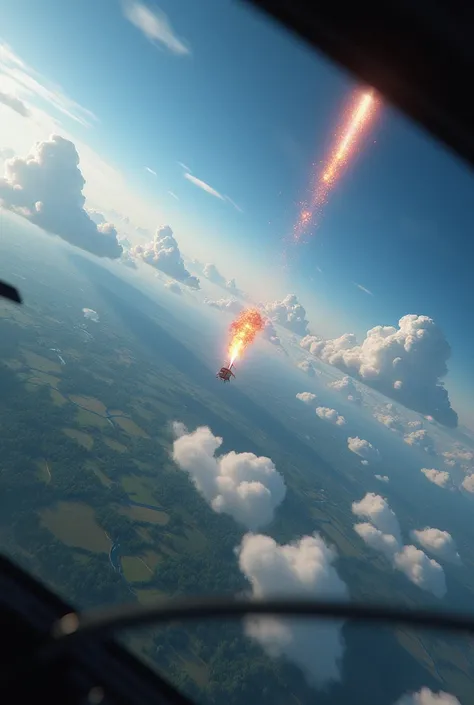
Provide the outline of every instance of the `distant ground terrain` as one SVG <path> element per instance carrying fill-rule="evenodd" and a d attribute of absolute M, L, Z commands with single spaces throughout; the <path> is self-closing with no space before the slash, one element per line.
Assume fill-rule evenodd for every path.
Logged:
<path fill-rule="evenodd" d="M 170 325 L 140 306 L 141 298 L 129 291 L 120 299 L 112 282 L 94 282 L 75 270 L 61 291 L 46 285 L 44 272 L 29 263 L 28 285 L 35 296 L 26 296 L 23 308 L 0 302 L 0 423 L 1 493 L 0 546 L 9 554 L 82 608 L 126 600 L 148 604 L 168 594 L 234 593 L 248 588 L 233 555 L 243 532 L 229 516 L 215 514 L 170 459 L 171 437 L 170 421 L 181 420 L 191 428 L 207 423 L 234 448 L 271 456 L 289 487 L 287 496 L 268 532 L 281 542 L 317 530 L 338 549 L 341 559 L 338 567 L 354 598 L 391 600 L 415 605 L 417 593 L 398 575 L 388 573 L 380 556 L 364 557 L 362 543 L 352 529 L 351 504 L 360 486 L 291 436 L 278 420 L 233 389 L 232 403 L 226 402 L 212 377 L 169 332 Z M 201 702 L 243 705 L 249 703 L 311 703 L 315 695 L 293 665 L 266 657 L 261 649 L 243 636 L 240 625 L 203 625 L 186 630 L 176 628 L 129 637 L 128 643 L 153 665 L 165 671 Z M 421 680 L 428 686 L 450 690 L 453 682 L 467 693 L 474 688 L 474 650 L 467 642 L 452 643 L 399 630 L 393 633 L 351 629 L 347 628 L 348 658 L 344 684 L 317 695 L 318 704 L 341 704 L 357 689 L 356 701 L 370 705 L 389 705 L 391 694 L 399 693 L 401 679 L 407 688 Z M 99 298 L 102 306 L 99 324 L 82 319 L 85 291 Z M 394 670 L 372 667 L 383 658 Z M 11 261 L 20 268 L 21 256 Z"/>

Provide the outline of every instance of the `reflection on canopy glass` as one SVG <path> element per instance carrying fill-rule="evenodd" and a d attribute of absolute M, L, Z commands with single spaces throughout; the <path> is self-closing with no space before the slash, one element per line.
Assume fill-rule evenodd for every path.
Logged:
<path fill-rule="evenodd" d="M 0 47 L 0 277 L 20 288 L 24 305 L 0 300 L 0 549 L 81 609 L 126 602 L 150 604 L 167 596 L 234 594 L 317 597 L 472 611 L 474 587 L 474 382 L 471 359 L 472 176 L 460 163 L 406 121 L 367 86 L 360 86 L 278 27 L 239 4 L 214 0 L 171 2 L 45 2 L 5 0 L 1 13 L 3 42 Z M 201 703 L 341 703 L 448 705 L 470 702 L 474 688 L 471 646 L 460 638 L 274 618 L 154 629 L 126 635 L 125 644 Z"/>

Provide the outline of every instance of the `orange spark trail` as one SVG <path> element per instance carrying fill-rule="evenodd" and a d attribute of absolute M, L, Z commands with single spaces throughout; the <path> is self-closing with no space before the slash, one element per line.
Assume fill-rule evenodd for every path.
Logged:
<path fill-rule="evenodd" d="M 230 361 L 229 366 L 233 364 L 235 361 L 254 340 L 258 332 L 262 331 L 264 327 L 264 320 L 258 310 L 254 309 L 244 309 L 233 322 L 230 327 L 230 332 L 231 338 L 229 346 L 229 355 Z"/>
<path fill-rule="evenodd" d="M 376 97 L 372 90 L 361 92 L 357 90 L 352 107 L 347 111 L 347 115 L 335 145 L 320 174 L 316 176 L 316 183 L 309 203 L 302 204 L 298 220 L 294 228 L 294 242 L 298 243 L 309 226 L 314 220 L 315 215 L 320 216 L 323 207 L 326 203 L 329 195 L 354 157 L 360 144 L 361 137 L 371 120 L 374 116 L 378 102 Z"/>

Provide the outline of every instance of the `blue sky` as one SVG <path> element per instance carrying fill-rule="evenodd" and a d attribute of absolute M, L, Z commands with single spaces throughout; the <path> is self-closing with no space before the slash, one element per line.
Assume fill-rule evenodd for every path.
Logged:
<path fill-rule="evenodd" d="M 119 0 L 83 0 L 79 4 L 61 1 L 5 0 L 0 11 L 2 38 L 20 58 L 97 116 L 89 128 L 61 114 L 61 125 L 74 137 L 75 145 L 86 144 L 122 177 L 121 186 L 139 197 L 152 218 L 155 209 L 162 222 L 170 222 L 185 254 L 213 260 L 223 272 L 270 298 L 295 290 L 321 333 L 336 336 L 351 329 L 359 335 L 376 324 L 394 325 L 406 312 L 431 315 L 442 328 L 453 349 L 449 386 L 454 405 L 465 415 L 474 392 L 471 352 L 473 338 L 469 303 L 472 298 L 473 217 L 472 176 L 465 167 L 388 107 L 383 108 L 361 153 L 330 199 L 320 228 L 308 245 L 303 247 L 285 272 L 281 267 L 282 238 L 291 230 L 310 179 L 312 164 L 324 158 L 341 111 L 355 84 L 346 75 L 240 4 L 214 0 L 163 0 L 150 6 L 166 13 L 179 43 L 189 52 L 176 53 L 151 42 L 125 18 Z M 195 175 L 242 208 L 206 193 L 184 178 L 184 171 L 178 162 L 186 164 Z M 110 180 L 110 199 L 115 189 L 120 205 L 119 191 Z M 354 282 L 364 285 L 374 296 L 359 290 Z M 99 180 L 93 200 L 100 201 Z"/>

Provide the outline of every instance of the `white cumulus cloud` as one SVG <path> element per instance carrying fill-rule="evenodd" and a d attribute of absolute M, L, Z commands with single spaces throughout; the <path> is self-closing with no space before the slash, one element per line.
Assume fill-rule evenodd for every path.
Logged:
<path fill-rule="evenodd" d="M 178 55 L 186 55 L 191 52 L 187 43 L 176 35 L 166 15 L 162 12 L 156 9 L 153 10 L 137 0 L 123 0 L 123 9 L 125 17 L 144 34 L 146 38 L 154 44 L 162 46 L 172 53 Z"/>
<path fill-rule="evenodd" d="M 446 585 L 444 572 L 441 566 L 434 559 L 430 559 L 424 552 L 412 545 L 406 545 L 394 556 L 394 566 L 406 575 L 409 580 L 422 589 L 433 593 L 436 597 L 441 598 L 446 594 Z"/>
<path fill-rule="evenodd" d="M 207 305 L 218 310 L 234 314 L 238 314 L 242 310 L 243 306 L 240 302 L 233 298 L 225 298 L 214 300 L 206 298 L 204 301 Z"/>
<path fill-rule="evenodd" d="M 359 345 L 354 334 L 347 333 L 338 338 L 330 340 L 313 339 L 307 343 L 312 354 L 317 356 L 324 361 L 356 376 L 367 384 L 396 399 L 406 406 L 424 414 L 429 414 L 442 424 L 452 427 L 457 426 L 457 415 L 451 407 L 448 394 L 441 381 L 447 373 L 447 362 L 451 353 L 450 347 L 441 330 L 430 317 L 411 314 L 403 317 L 399 320 L 398 327 L 390 326 L 376 326 L 368 331 L 363 342 Z"/>
<path fill-rule="evenodd" d="M 197 489 L 216 512 L 229 514 L 238 522 L 249 529 L 254 530 L 271 522 L 276 508 L 280 505 L 286 495 L 286 488 L 283 478 L 277 471 L 270 458 L 257 456 L 252 453 L 237 453 L 233 451 L 217 457 L 214 455 L 224 440 L 214 435 L 208 427 L 200 427 L 190 433 L 183 433 L 180 426 L 180 433 L 173 443 L 173 459 L 180 468 L 188 473 Z"/>
<path fill-rule="evenodd" d="M 348 437 L 347 441 L 349 450 L 354 453 L 358 455 L 368 461 L 375 461 L 379 459 L 380 455 L 378 450 L 370 442 L 357 436 L 355 437 Z"/>
<path fill-rule="evenodd" d="M 264 311 L 271 321 L 278 324 L 299 335 L 305 335 L 307 332 L 308 322 L 306 316 L 306 312 L 304 308 L 299 302 L 297 296 L 293 294 L 290 294 L 280 301 L 269 302 L 263 305 Z"/>
<path fill-rule="evenodd" d="M 429 553 L 441 559 L 457 564 L 461 564 L 461 559 L 457 550 L 455 542 L 450 533 L 436 528 L 428 527 L 422 530 L 413 530 L 411 533 L 412 539 Z"/>
<path fill-rule="evenodd" d="M 306 404 L 311 405 L 315 400 L 317 398 L 315 394 L 308 392 L 302 392 L 296 394 L 296 398 L 305 403 Z"/>
<path fill-rule="evenodd" d="M 306 360 L 304 360 L 298 364 L 298 368 L 302 370 L 304 372 L 310 377 L 314 377 L 316 373 L 314 368 L 310 361 Z"/>
<path fill-rule="evenodd" d="M 151 266 L 163 272 L 174 279 L 194 289 L 200 289 L 199 281 L 196 277 L 192 276 L 185 266 L 179 247 L 172 230 L 169 226 L 163 226 L 157 229 L 153 241 L 143 246 L 139 244 L 132 249 L 132 254 L 136 257 L 140 258 Z"/>
<path fill-rule="evenodd" d="M 378 480 L 382 482 L 388 483 L 390 478 L 389 477 L 385 475 L 375 474 L 374 477 Z"/>
<path fill-rule="evenodd" d="M 361 501 L 352 503 L 352 511 L 357 516 L 369 519 L 374 526 L 383 533 L 393 535 L 397 542 L 401 544 L 401 533 L 399 523 L 395 514 L 388 504 L 387 500 L 381 496 L 371 492 L 368 492 Z"/>
<path fill-rule="evenodd" d="M 0 179 L 0 204 L 7 208 L 20 214 L 49 233 L 57 235 L 75 246 L 88 251 L 96 255 L 111 258 L 119 258 L 122 253 L 114 226 L 108 223 L 96 224 L 84 208 L 85 200 L 83 189 L 85 182 L 79 167 L 79 156 L 73 143 L 58 135 L 52 135 L 49 140 L 38 142 L 25 158 L 15 157 L 5 162 L 5 177 Z"/>
<path fill-rule="evenodd" d="M 443 691 L 435 692 L 426 687 L 422 687 L 419 691 L 405 694 L 393 705 L 461 705 L 460 701 L 453 695 Z"/>
<path fill-rule="evenodd" d="M 380 423 L 384 425 L 392 431 L 399 432 L 403 430 L 403 427 L 400 421 L 400 419 L 392 415 L 383 413 L 376 411 L 373 415 L 376 420 Z"/>
<path fill-rule="evenodd" d="M 340 578 L 333 564 L 336 557 L 336 551 L 329 547 L 319 535 L 305 536 L 290 544 L 280 545 L 268 536 L 247 534 L 243 539 L 238 550 L 239 568 L 249 581 L 255 598 L 283 596 L 298 596 L 336 600 L 346 598 L 348 594 L 346 585 Z M 277 618 L 248 618 L 245 628 L 247 635 L 259 642 L 268 654 L 274 657 L 282 656 L 294 663 L 302 670 L 309 683 L 315 687 L 322 687 L 341 678 L 340 666 L 345 646 L 341 633 L 341 623 L 328 622 L 319 624 L 311 620 L 301 621 Z"/>
<path fill-rule="evenodd" d="M 470 474 L 465 477 L 462 482 L 462 487 L 468 492 L 474 494 L 474 474 Z"/>
<path fill-rule="evenodd" d="M 441 487 L 446 487 L 450 480 L 450 476 L 448 472 L 444 471 L 440 471 L 436 469 L 432 468 L 421 468 L 421 471 L 426 477 L 429 481 Z"/>
<path fill-rule="evenodd" d="M 369 522 L 354 524 L 354 529 L 366 544 L 378 552 L 383 553 L 389 560 L 393 560 L 393 558 L 399 549 L 399 544 L 393 535 L 384 533 Z"/>
<path fill-rule="evenodd" d="M 334 409 L 326 407 L 316 407 L 316 413 L 318 417 L 331 423 L 335 425 L 342 426 L 346 424 L 346 421 L 344 417 L 338 414 L 338 412 Z"/>
<path fill-rule="evenodd" d="M 386 556 L 393 568 L 405 574 L 409 581 L 413 583 L 423 590 L 430 592 L 440 599 L 446 594 L 445 576 L 442 567 L 434 560 L 429 558 L 424 552 L 412 545 L 402 545 L 401 531 L 397 517 L 388 504 L 386 499 L 374 493 L 367 493 L 361 501 L 352 503 L 352 511 L 357 516 L 367 518 L 369 522 L 361 524 L 355 524 L 354 529 L 367 545 Z"/>
<path fill-rule="evenodd" d="M 352 378 L 346 375 L 342 378 L 328 384 L 329 387 L 334 389 L 346 395 L 348 400 L 356 403 L 360 403 L 362 399 L 361 393 L 358 387 Z"/>
<path fill-rule="evenodd" d="M 425 429 L 419 429 L 421 430 L 416 430 L 404 436 L 404 441 L 409 445 L 416 446 L 421 448 L 427 452 L 433 454 L 435 453 L 435 448 L 433 440 L 428 434 Z"/>

